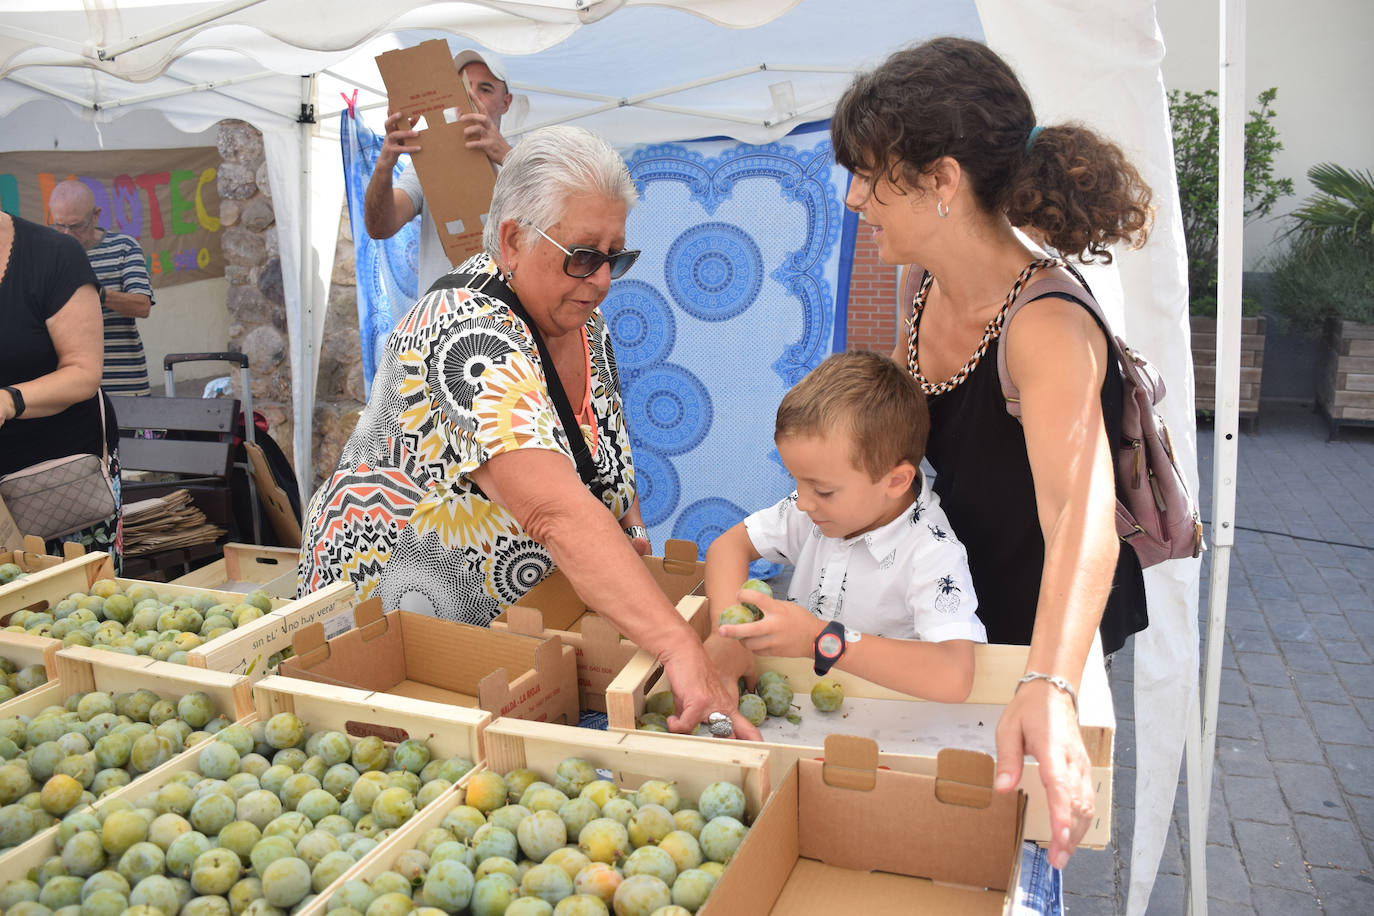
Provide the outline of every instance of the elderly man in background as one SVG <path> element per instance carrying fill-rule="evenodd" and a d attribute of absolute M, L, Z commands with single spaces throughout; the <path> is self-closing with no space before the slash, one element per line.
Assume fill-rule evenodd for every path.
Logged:
<path fill-rule="evenodd" d="M 417 135 L 402 112 L 389 111 L 385 124 L 386 136 L 365 195 L 364 213 L 367 232 L 374 240 L 391 238 L 418 213 L 423 216 L 417 270 L 420 296 L 438 278 L 452 269 L 428 209 L 414 167 L 406 168 L 393 183 L 393 175 L 400 153 L 415 153 L 421 148 L 411 142 Z M 509 109 L 513 98 L 507 86 L 504 65 L 493 55 L 483 55 L 469 48 L 454 56 L 454 65 L 465 79 L 476 112 L 460 115 L 458 120 L 465 125 L 466 146 L 483 151 L 494 166 L 501 166 L 512 147 L 500 133 L 501 118 Z"/>
<path fill-rule="evenodd" d="M 104 329 L 104 358 L 101 387 L 107 394 L 142 396 L 150 395 L 149 377 L 142 342 L 134 320 L 149 317 L 153 301 L 145 256 L 136 238 L 104 229 L 97 224 L 100 210 L 90 189 L 78 180 L 66 180 L 57 184 L 49 197 L 48 206 L 52 227 L 76 239 L 84 249 L 98 282 Z"/>

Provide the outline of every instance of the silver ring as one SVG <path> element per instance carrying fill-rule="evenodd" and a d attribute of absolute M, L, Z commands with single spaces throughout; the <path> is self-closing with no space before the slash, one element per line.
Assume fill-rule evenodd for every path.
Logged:
<path fill-rule="evenodd" d="M 720 738 L 731 737 L 733 734 L 733 726 L 731 718 L 727 713 L 717 711 L 710 714 L 707 719 L 708 728 L 712 735 Z"/>

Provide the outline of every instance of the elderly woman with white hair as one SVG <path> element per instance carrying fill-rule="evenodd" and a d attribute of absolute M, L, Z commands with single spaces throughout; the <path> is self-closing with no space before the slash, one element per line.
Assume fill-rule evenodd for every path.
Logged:
<path fill-rule="evenodd" d="M 662 658 L 682 713 L 668 724 L 689 731 L 715 711 L 728 713 L 736 735 L 756 737 L 758 732 L 738 712 L 695 634 L 656 585 L 638 556 L 649 551 L 636 496 L 633 465 L 611 338 L 598 306 L 639 254 L 626 248 L 625 219 L 638 196 L 623 160 L 604 140 L 581 128 L 551 127 L 532 132 L 513 149 L 498 177 L 484 234 L 484 250 L 447 274 L 404 317 L 389 337 L 369 400 L 332 476 L 314 496 L 308 514 L 299 570 L 302 594 L 348 577 L 362 598 L 377 592 L 387 611 L 401 609 L 484 626 L 558 567 L 580 595 L 633 641 Z"/>

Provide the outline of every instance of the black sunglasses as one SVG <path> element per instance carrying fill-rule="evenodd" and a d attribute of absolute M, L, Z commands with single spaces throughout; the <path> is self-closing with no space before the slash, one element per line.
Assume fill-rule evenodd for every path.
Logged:
<path fill-rule="evenodd" d="M 640 251 L 627 249 L 612 253 L 607 253 L 591 247 L 578 246 L 568 249 L 557 242 L 536 226 L 530 224 L 539 234 L 565 254 L 563 270 L 569 277 L 581 279 L 591 276 L 605 263 L 609 264 L 611 279 L 617 279 L 624 275 L 640 255 Z"/>

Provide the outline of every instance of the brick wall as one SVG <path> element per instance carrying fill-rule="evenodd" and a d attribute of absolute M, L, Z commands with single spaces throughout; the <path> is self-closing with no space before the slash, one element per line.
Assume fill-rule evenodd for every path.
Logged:
<path fill-rule="evenodd" d="M 891 353 L 896 339 L 896 268 L 879 260 L 870 228 L 861 221 L 856 238 L 849 296 L 847 348 L 851 350 L 870 350 Z"/>

